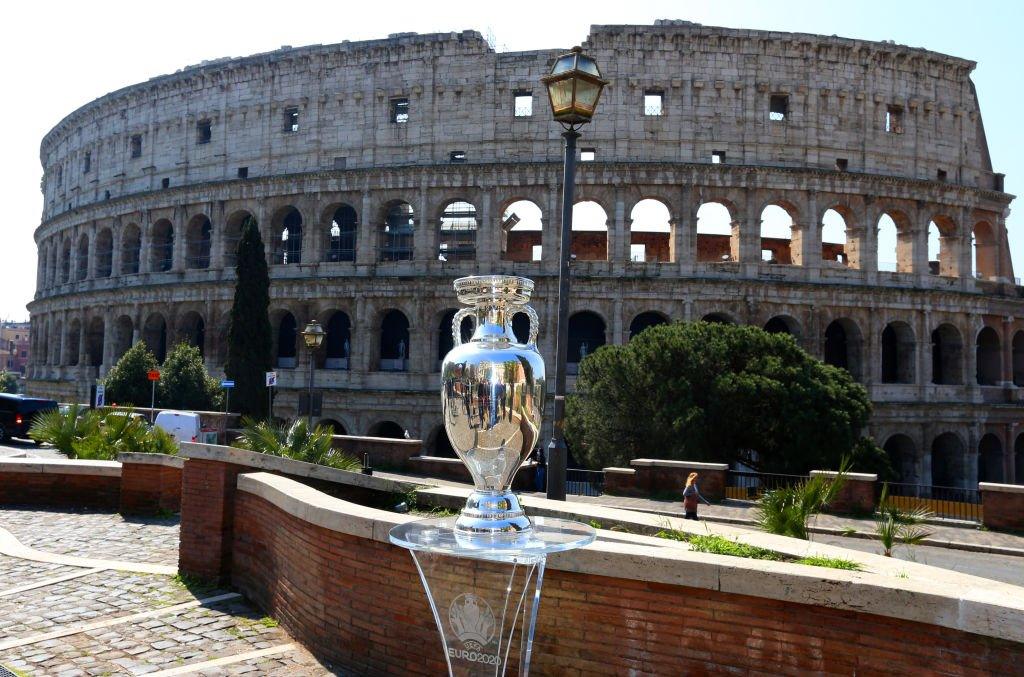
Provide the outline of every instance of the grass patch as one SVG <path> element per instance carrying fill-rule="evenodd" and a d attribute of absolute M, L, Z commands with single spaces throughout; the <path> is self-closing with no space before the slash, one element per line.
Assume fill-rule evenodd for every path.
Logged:
<path fill-rule="evenodd" d="M 783 558 L 778 552 L 745 544 L 719 536 L 708 535 L 706 536 L 693 536 L 688 540 L 692 550 L 698 552 L 765 560 L 779 560 Z"/>
<path fill-rule="evenodd" d="M 259 624 L 266 628 L 276 628 L 280 625 L 276 620 L 269 616 L 265 616 L 258 620 Z"/>
<path fill-rule="evenodd" d="M 821 556 L 811 556 L 798 559 L 794 561 L 799 564 L 845 570 L 859 571 L 861 567 L 857 562 L 843 558 L 833 558 Z"/>
<path fill-rule="evenodd" d="M 218 587 L 216 582 L 207 580 L 186 574 L 178 573 L 173 578 L 173 582 L 187 589 L 195 595 L 203 594 L 214 590 Z"/>

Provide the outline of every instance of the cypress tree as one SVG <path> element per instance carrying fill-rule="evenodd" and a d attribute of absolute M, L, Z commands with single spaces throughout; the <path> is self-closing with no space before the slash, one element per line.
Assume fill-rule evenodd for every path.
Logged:
<path fill-rule="evenodd" d="M 232 411 L 257 418 L 265 418 L 268 414 L 268 405 L 264 374 L 272 368 L 272 331 L 269 319 L 269 276 L 265 251 L 255 218 L 249 217 L 242 223 L 242 235 L 238 245 L 236 268 L 236 285 L 228 332 L 228 355 L 225 368 L 227 378 L 235 381 L 235 387 L 229 400 Z"/>

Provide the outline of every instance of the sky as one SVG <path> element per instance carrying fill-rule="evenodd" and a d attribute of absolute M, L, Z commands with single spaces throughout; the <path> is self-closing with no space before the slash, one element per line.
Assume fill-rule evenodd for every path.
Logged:
<path fill-rule="evenodd" d="M 522 0 L 515 3 L 391 1 L 385 4 L 291 0 L 209 1 L 178 0 L 174 3 L 51 0 L 46 2 L 6 3 L 0 9 L 0 50 L 3 103 L 0 107 L 0 193 L 6 206 L 0 229 L 0 319 L 22 320 L 35 289 L 36 251 L 33 236 L 41 215 L 39 143 L 46 132 L 74 109 L 110 91 L 210 59 L 253 54 L 282 47 L 381 38 L 396 32 L 447 32 L 474 29 L 491 38 L 501 51 L 562 48 L 582 43 L 593 24 L 651 24 L 657 19 L 683 19 L 707 25 L 821 34 L 873 40 L 888 40 L 978 61 L 973 77 L 979 94 L 994 170 L 1005 173 L 1007 193 L 1024 193 L 1024 151 L 1020 123 L 1024 102 L 1024 3 L 992 0 L 959 1 L 793 0 L 714 0 L 551 3 Z M 1015 274 L 1024 278 L 1024 206 L 1008 219 Z"/>

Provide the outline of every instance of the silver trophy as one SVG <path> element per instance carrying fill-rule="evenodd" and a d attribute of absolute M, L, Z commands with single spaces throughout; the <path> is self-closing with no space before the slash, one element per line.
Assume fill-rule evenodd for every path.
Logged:
<path fill-rule="evenodd" d="M 544 402 L 545 380 L 544 362 L 537 350 L 538 316 L 528 304 L 534 285 L 530 279 L 514 276 L 492 275 L 459 278 L 453 283 L 459 301 L 468 306 L 455 313 L 452 326 L 454 345 L 442 362 L 442 405 L 445 430 L 455 451 L 471 473 L 475 487 L 455 525 L 455 531 L 464 534 L 523 534 L 531 529 L 531 524 L 510 488 L 515 473 L 527 459 L 538 442 Z M 529 338 L 525 344 L 518 344 L 512 330 L 512 317 L 522 311 L 530 320 Z M 470 341 L 462 343 L 461 324 L 466 317 L 475 317 L 475 330 Z"/>

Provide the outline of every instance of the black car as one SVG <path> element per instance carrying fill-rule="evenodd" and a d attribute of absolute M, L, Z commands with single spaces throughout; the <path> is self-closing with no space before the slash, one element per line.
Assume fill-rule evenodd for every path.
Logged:
<path fill-rule="evenodd" d="M 58 403 L 52 400 L 0 393 L 0 441 L 5 441 L 13 437 L 26 438 L 35 416 L 42 412 L 58 409 Z"/>

